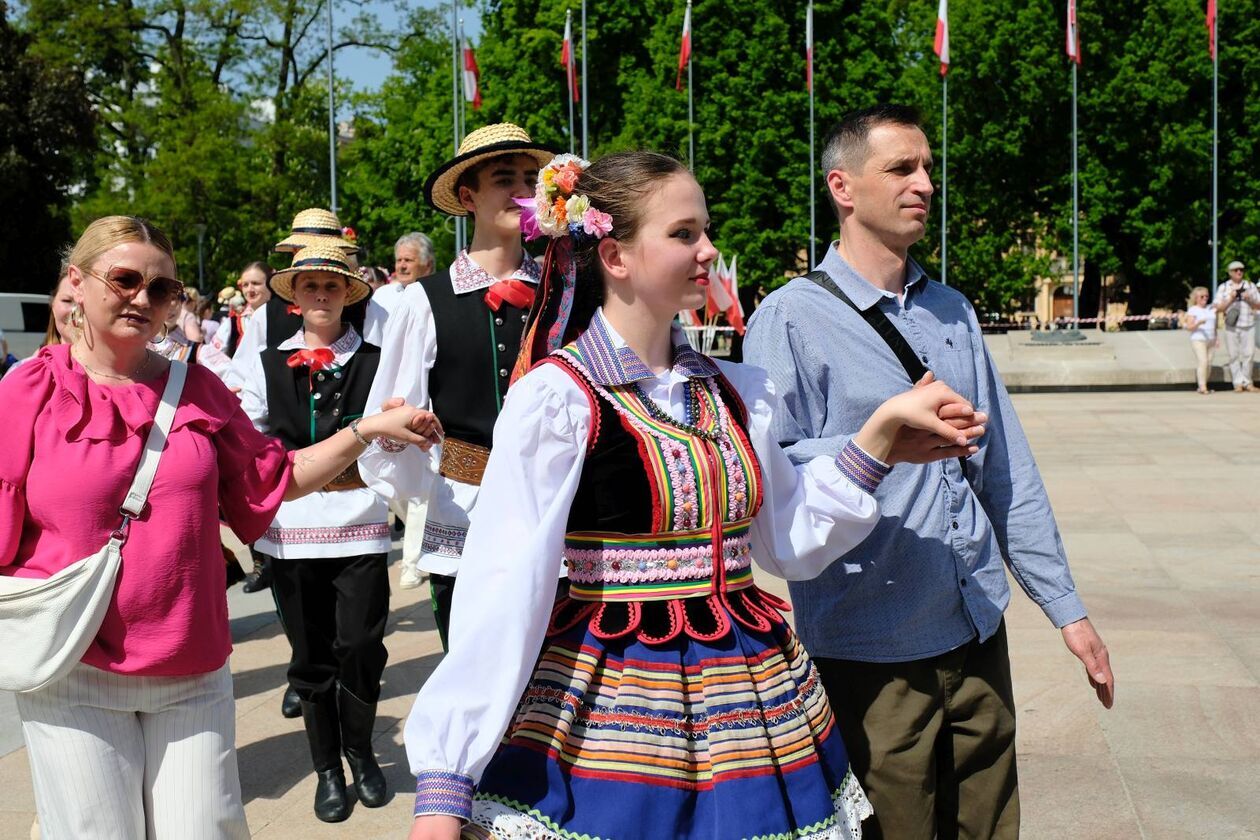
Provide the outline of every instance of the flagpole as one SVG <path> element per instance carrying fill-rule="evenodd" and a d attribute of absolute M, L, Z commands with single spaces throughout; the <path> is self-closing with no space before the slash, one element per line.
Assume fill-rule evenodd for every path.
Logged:
<path fill-rule="evenodd" d="M 1072 67 L 1072 155 L 1073 177 L 1072 183 L 1073 217 L 1073 329 L 1079 329 L 1079 222 L 1078 199 L 1078 157 L 1077 86 L 1078 64 L 1073 60 Z"/>
<path fill-rule="evenodd" d="M 694 55 L 689 53 L 687 59 L 688 91 L 688 137 L 689 159 L 689 168 L 694 174 L 694 116 L 693 93 L 693 78 L 692 67 Z M 688 0 L 687 11 L 689 19 L 692 5 L 690 0 Z"/>
<path fill-rule="evenodd" d="M 942 75 L 942 174 L 941 183 L 942 187 L 941 204 L 941 279 L 942 285 L 948 285 L 947 274 L 947 230 L 948 162 L 947 99 L 948 75 Z"/>
<path fill-rule="evenodd" d="M 582 158 L 589 160 L 588 127 L 587 69 L 587 42 L 586 19 L 586 0 L 582 0 L 581 11 L 582 62 L 581 69 L 582 131 Z"/>
<path fill-rule="evenodd" d="M 564 88 L 565 98 L 569 100 L 569 154 L 577 154 L 577 139 L 574 134 L 573 123 L 573 66 L 577 59 L 573 54 L 573 9 L 564 9 L 564 40 L 566 45 L 564 64 Z"/>
<path fill-rule="evenodd" d="M 451 9 L 452 44 L 452 97 L 453 143 L 454 155 L 458 155 L 461 140 L 460 135 L 460 104 L 461 96 L 460 85 L 461 79 L 459 35 L 458 0 L 452 0 Z M 463 230 L 462 217 L 455 217 L 455 250 L 457 255 L 463 248 L 462 236 Z"/>
<path fill-rule="evenodd" d="M 811 271 L 815 264 L 816 221 L 815 142 L 815 102 L 813 76 L 812 33 L 812 20 L 813 6 L 811 1 L 807 9 L 808 42 L 807 49 L 807 71 L 809 91 L 809 190 L 810 224 L 808 254 Z"/>
<path fill-rule="evenodd" d="M 1219 274 L 1218 211 L 1218 78 L 1219 52 L 1219 22 L 1220 10 L 1218 5 L 1215 10 L 1212 35 L 1213 41 L 1213 130 L 1212 201 L 1212 251 L 1211 284 L 1213 300 L 1217 291 Z"/>
<path fill-rule="evenodd" d="M 330 187 L 330 209 L 334 214 L 338 212 L 336 169 L 336 146 L 337 138 L 335 108 L 334 88 L 333 29 L 333 0 L 327 0 L 327 19 L 328 39 L 327 43 L 328 75 L 329 133 Z"/>

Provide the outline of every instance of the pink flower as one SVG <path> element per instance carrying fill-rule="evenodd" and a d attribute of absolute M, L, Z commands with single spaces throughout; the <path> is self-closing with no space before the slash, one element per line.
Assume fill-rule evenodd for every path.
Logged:
<path fill-rule="evenodd" d="M 520 226 L 526 241 L 531 241 L 543 235 L 538 223 L 535 200 L 531 198 L 514 198 L 513 200 L 521 209 Z"/>
<path fill-rule="evenodd" d="M 611 232 L 613 227 L 611 216 L 594 208 L 589 208 L 583 216 L 583 228 L 586 233 L 597 238 L 601 238 Z"/>
<path fill-rule="evenodd" d="M 567 194 L 572 192 L 575 189 L 581 170 L 574 166 L 567 165 L 556 172 L 552 182 L 563 192 Z"/>

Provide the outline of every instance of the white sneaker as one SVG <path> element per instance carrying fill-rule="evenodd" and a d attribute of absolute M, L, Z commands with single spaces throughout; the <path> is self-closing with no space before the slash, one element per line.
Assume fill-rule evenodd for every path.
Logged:
<path fill-rule="evenodd" d="M 400 574 L 399 585 L 401 589 L 411 589 L 418 588 L 423 581 L 423 575 L 416 569 L 405 565 Z"/>

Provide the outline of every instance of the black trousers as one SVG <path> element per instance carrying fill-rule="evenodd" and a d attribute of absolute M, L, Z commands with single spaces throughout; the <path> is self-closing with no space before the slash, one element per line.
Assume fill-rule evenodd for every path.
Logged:
<path fill-rule="evenodd" d="M 376 553 L 342 558 L 288 559 L 272 558 L 273 590 L 282 625 L 293 650 L 287 679 L 302 700 L 312 701 L 334 690 L 338 682 L 364 703 L 376 703 L 380 694 L 380 681 L 388 656 L 383 640 L 389 609 L 389 586 L 385 553 Z"/>
<path fill-rule="evenodd" d="M 444 652 L 449 649 L 449 630 L 454 589 L 456 581 L 456 577 L 437 574 L 430 574 L 431 603 Z M 557 598 L 568 596 L 570 582 L 567 577 L 559 580 L 557 587 Z"/>

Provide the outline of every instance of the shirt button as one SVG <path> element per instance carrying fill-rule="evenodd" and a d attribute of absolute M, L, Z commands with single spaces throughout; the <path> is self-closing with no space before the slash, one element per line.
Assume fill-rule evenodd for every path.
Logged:
<path fill-rule="evenodd" d="M 321 399 L 321 394 L 317 392 L 312 395 L 313 399 L 317 400 Z"/>
<path fill-rule="evenodd" d="M 312 416 L 316 418 L 320 417 L 320 410 L 316 409 L 312 411 Z"/>
<path fill-rule="evenodd" d="M 504 326 L 504 321 L 501 317 L 497 317 L 493 320 L 496 326 Z"/>
<path fill-rule="evenodd" d="M 322 372 L 317 374 L 316 379 L 319 381 L 324 381 L 326 377 L 324 373 L 323 374 Z"/>
<path fill-rule="evenodd" d="M 927 365 L 928 360 L 928 356 L 924 355 L 920 358 L 922 358 L 922 362 Z"/>
<path fill-rule="evenodd" d="M 507 345 L 505 344 L 500 344 L 499 347 L 499 352 L 502 353 L 506 351 L 507 349 Z"/>
<path fill-rule="evenodd" d="M 506 368 L 502 368 L 498 371 L 501 378 L 506 378 L 509 372 Z"/>
<path fill-rule="evenodd" d="M 335 407 L 332 411 L 332 415 L 335 417 L 340 415 L 340 409 Z"/>
<path fill-rule="evenodd" d="M 335 379 L 339 379 L 338 380 L 342 378 L 342 373 L 339 371 L 333 373 Z"/>
<path fill-rule="evenodd" d="M 965 588 L 967 585 L 967 579 L 963 578 L 961 579 L 960 580 L 960 586 Z"/>
<path fill-rule="evenodd" d="M 333 399 L 337 400 L 341 399 L 342 395 L 340 392 L 333 394 Z"/>
<path fill-rule="evenodd" d="M 959 526 L 958 522 L 954 520 L 951 524 L 951 528 L 954 530 L 958 530 Z"/>
<path fill-rule="evenodd" d="M 521 314 L 521 319 L 522 323 L 523 323 L 527 322 L 528 318 L 528 314 L 523 314 L 522 316 Z"/>

